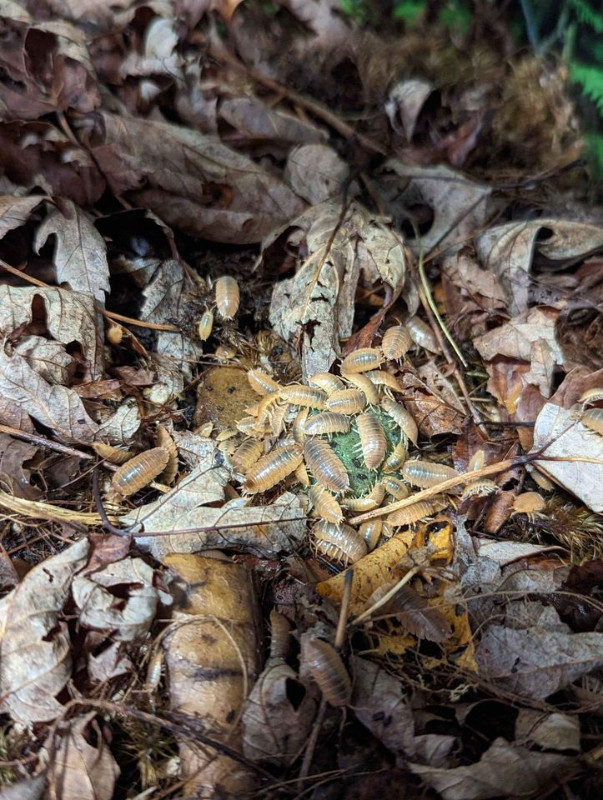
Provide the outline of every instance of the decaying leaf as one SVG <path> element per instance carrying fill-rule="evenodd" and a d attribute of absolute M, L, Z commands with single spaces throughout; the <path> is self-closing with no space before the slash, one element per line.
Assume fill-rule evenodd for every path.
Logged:
<path fill-rule="evenodd" d="M 80 623 L 84 626 L 99 631 L 111 632 L 112 638 L 118 641 L 132 641 L 141 640 L 148 631 L 155 617 L 159 601 L 169 605 L 169 596 L 159 591 L 154 585 L 154 570 L 139 558 L 127 558 L 108 565 L 102 569 L 74 577 L 72 585 L 73 599 L 79 611 Z M 126 596 L 124 599 L 124 587 L 128 587 Z M 115 593 L 115 587 L 119 587 L 119 595 Z"/>
<path fill-rule="evenodd" d="M 313 205 L 324 202 L 340 194 L 349 174 L 349 167 L 331 148 L 324 144 L 306 144 L 291 151 L 284 174 L 285 178 L 293 190 L 301 197 Z"/>
<path fill-rule="evenodd" d="M 280 659 L 270 659 L 260 675 L 246 701 L 242 716 L 243 734 L 243 754 L 252 761 L 288 766 L 299 756 L 307 740 L 316 711 L 316 701 L 307 691 L 292 668 Z"/>
<path fill-rule="evenodd" d="M 572 758 L 565 756 L 533 752 L 508 742 L 502 738 L 497 738 L 477 763 L 450 769 L 445 769 L 411 763 L 411 770 L 439 793 L 444 800 L 485 800 L 499 796 L 528 795 L 544 788 L 558 776 L 564 774 L 572 763 Z"/>
<path fill-rule="evenodd" d="M 306 377 L 329 370 L 339 354 L 339 340 L 351 336 L 354 319 L 356 290 L 361 274 L 368 284 L 382 283 L 386 285 L 390 303 L 398 297 L 406 285 L 408 253 L 401 238 L 373 218 L 366 209 L 354 202 L 343 210 L 340 202 L 327 201 L 311 208 L 291 223 L 290 243 L 300 249 L 303 245 L 308 254 L 294 277 L 280 282 L 274 287 L 270 311 L 270 320 L 276 332 L 284 339 L 292 342 L 301 352 L 302 373 Z M 265 258 L 271 245 L 285 229 L 275 231 L 264 245 Z M 409 287 L 407 296 L 413 296 Z"/>
<path fill-rule="evenodd" d="M 30 571 L 13 591 L 0 601 L 0 691 L 2 708 L 14 719 L 24 723 L 53 720 L 64 707 L 56 698 L 71 676 L 72 657 L 70 640 L 66 623 L 60 620 L 60 614 L 67 599 L 73 576 L 86 564 L 89 548 L 87 540 L 83 539 L 59 554 L 47 559 Z"/>
<path fill-rule="evenodd" d="M 56 279 L 59 284 L 66 283 L 75 291 L 91 294 L 104 307 L 105 295 L 110 289 L 108 267 L 105 242 L 89 217 L 70 200 L 61 200 L 50 212 L 37 231 L 34 246 L 38 253 L 51 234 L 57 238 L 53 261 L 56 268 Z"/>
<path fill-rule="evenodd" d="M 557 313 L 550 309 L 534 308 L 516 316 L 508 323 L 475 339 L 474 344 L 481 356 L 487 361 L 491 361 L 500 356 L 527 362 L 529 368 L 523 376 L 523 381 L 537 386 L 545 398 L 551 395 L 555 367 L 564 365 L 563 353 L 556 339 L 555 328 Z"/>
<path fill-rule="evenodd" d="M 515 736 L 518 741 L 524 740 L 528 743 L 532 743 L 545 750 L 581 752 L 581 740 L 580 722 L 577 717 L 559 713 L 545 713 L 538 711 L 524 708 L 519 711 L 515 727 Z"/>
<path fill-rule="evenodd" d="M 546 446 L 542 459 L 534 460 L 534 466 L 548 477 L 575 495 L 594 511 L 603 513 L 603 497 L 600 489 L 603 484 L 603 437 L 582 424 L 572 411 L 548 402 L 537 417 L 534 433 L 534 453 Z M 552 458 L 561 460 L 546 460 Z"/>
<path fill-rule="evenodd" d="M 415 754 L 414 737 L 414 723 L 412 711 L 404 684 L 374 663 L 364 658 L 355 657 L 350 661 L 354 676 L 352 704 L 355 710 L 355 716 L 403 763 Z"/>
<path fill-rule="evenodd" d="M 60 736 L 56 749 L 52 747 L 52 740 L 47 743 L 46 748 L 52 755 L 48 777 L 51 794 L 66 800 L 111 800 L 120 769 L 105 740 L 101 726 L 95 720 L 95 711 L 89 714 L 71 719 L 59 728 Z"/>
<path fill-rule="evenodd" d="M 570 220 L 541 218 L 536 220 L 524 220 L 493 227 L 479 236 L 476 241 L 476 249 L 482 265 L 493 272 L 505 288 L 510 310 L 513 315 L 527 311 L 528 305 L 529 274 L 535 262 L 544 270 L 559 270 L 570 266 L 603 248 L 603 234 L 599 226 Z"/>
<path fill-rule="evenodd" d="M 92 120 L 98 130 L 99 137 L 91 138 L 84 127 L 81 134 L 115 194 L 127 196 L 133 203 L 149 208 L 167 223 L 191 235 L 220 242 L 245 243 L 257 242 L 276 226 L 294 217 L 302 211 L 303 203 L 283 182 L 251 160 L 211 138 L 190 129 L 167 123 L 132 117 L 121 117 L 103 111 Z"/>
<path fill-rule="evenodd" d="M 11 195 L 0 195 L 0 238 L 4 237 L 6 233 L 24 224 L 28 219 L 31 213 L 40 203 L 44 198 L 40 196 L 19 197 Z"/>
<path fill-rule="evenodd" d="M 245 566 L 214 558 L 185 555 L 172 555 L 165 559 L 170 570 L 169 583 L 183 598 L 174 614 L 172 626 L 163 639 L 171 706 L 173 710 L 198 717 L 210 737 L 240 751 L 242 747 L 240 719 L 243 703 L 258 673 L 258 608 L 250 572 Z M 185 780 L 184 797 L 239 796 L 253 788 L 254 774 L 243 764 L 205 745 L 202 750 L 184 742 L 180 744 L 181 776 Z"/>
<path fill-rule="evenodd" d="M 389 159 L 382 167 L 376 183 L 388 214 L 392 216 L 399 229 L 407 230 L 417 207 L 429 207 L 433 220 L 427 231 L 422 232 L 418 240 L 410 229 L 407 244 L 416 250 L 422 248 L 424 252 L 454 244 L 460 244 L 485 224 L 494 211 L 495 205 L 491 198 L 492 191 L 490 187 L 476 182 L 444 165 L 426 167 L 404 164 L 396 159 Z"/>

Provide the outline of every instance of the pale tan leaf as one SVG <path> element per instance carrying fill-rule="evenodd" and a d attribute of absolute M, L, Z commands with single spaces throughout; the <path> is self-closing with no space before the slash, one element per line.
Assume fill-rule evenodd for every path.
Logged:
<path fill-rule="evenodd" d="M 47 748 L 53 753 L 49 773 L 49 781 L 51 788 L 51 795 L 62 800 L 111 800 L 120 770 L 104 738 L 102 729 L 95 720 L 95 711 L 86 715 L 69 720 L 62 729 L 57 748 L 53 746 L 54 732 Z"/>
<path fill-rule="evenodd" d="M 407 244 L 417 252 L 420 248 L 426 253 L 435 248 L 441 249 L 447 245 L 460 244 L 486 224 L 496 207 L 491 197 L 492 191 L 489 186 L 475 182 L 461 173 L 443 165 L 425 167 L 405 164 L 396 159 L 388 159 L 374 180 L 387 210 L 399 229 L 412 213 L 414 206 L 429 206 L 434 216 L 432 226 L 418 238 L 408 237 Z"/>
<path fill-rule="evenodd" d="M 349 175 L 349 167 L 337 154 L 333 149 L 324 144 L 305 144 L 292 150 L 289 154 L 284 174 L 285 179 L 294 191 L 301 197 L 313 205 L 326 201 L 341 193 L 343 186 Z"/>
<path fill-rule="evenodd" d="M 99 303 L 104 306 L 105 294 L 110 290 L 108 265 L 105 242 L 89 217 L 71 201 L 63 199 L 57 202 L 57 207 L 53 208 L 37 230 L 33 246 L 38 253 L 51 234 L 57 237 L 53 260 L 56 269 L 57 283 L 67 283 L 73 291 L 89 293 L 94 296 Z"/>
<path fill-rule="evenodd" d="M 435 90 L 432 83 L 420 78 L 414 78 L 399 81 L 390 89 L 388 97 L 385 103 L 385 109 L 393 130 L 397 133 L 405 135 L 407 142 L 412 139 L 417 119 L 423 106 L 430 94 Z"/>
<path fill-rule="evenodd" d="M 226 136 L 226 142 L 233 142 L 249 140 L 255 143 L 265 141 L 277 144 L 299 144 L 324 142 L 328 137 L 325 132 L 308 122 L 303 121 L 294 116 L 275 109 L 255 97 L 226 97 L 219 103 L 218 116 L 239 132 Z M 310 151 L 319 159 L 312 164 L 318 173 L 323 167 L 327 169 L 335 164 L 345 166 L 336 156 L 334 152 L 326 146 L 314 145 L 320 149 Z M 284 173 L 286 180 L 296 193 L 305 199 L 309 199 L 294 186 Z M 297 161 L 296 154 L 300 148 L 292 151 L 288 159 L 288 165 L 293 160 Z M 300 160 L 300 166 L 303 170 L 303 163 L 307 163 L 307 157 Z M 335 156 L 335 161 L 328 156 Z M 316 175 L 317 180 L 320 181 L 320 176 Z M 328 172 L 324 179 L 329 178 Z"/>
<path fill-rule="evenodd" d="M 158 604 L 161 599 L 165 604 L 168 598 L 160 593 L 153 585 L 154 577 L 154 570 L 139 558 L 128 558 L 108 565 L 99 571 L 75 576 L 72 585 L 73 599 L 79 611 L 79 620 L 81 625 L 103 632 L 118 641 L 139 641 L 148 631 L 155 617 Z M 119 595 L 111 592 L 112 587 L 119 587 Z M 127 590 L 124 598 L 124 586 Z"/>
<path fill-rule="evenodd" d="M 407 689 L 402 681 L 387 672 L 376 664 L 366 659 L 354 657 L 350 661 L 354 676 L 352 703 L 357 719 L 387 748 L 402 762 L 415 754 L 414 737 L 414 722 Z"/>
<path fill-rule="evenodd" d="M 11 357 L 6 354 L 4 345 L 0 350 L 0 392 L 5 398 L 18 406 L 28 414 L 51 430 L 60 439 L 70 442 L 90 442 L 94 440 L 99 427 L 88 415 L 80 398 L 74 390 L 58 385 L 52 385 L 35 373 L 24 358 L 16 354 Z"/>
<path fill-rule="evenodd" d="M 521 708 L 515 724 L 515 736 L 517 740 L 523 740 L 527 743 L 532 743 L 545 750 L 568 751 L 580 752 L 581 748 L 580 718 L 560 713 L 548 713 L 525 708 Z"/>
<path fill-rule="evenodd" d="M 246 701 L 242 716 L 243 734 L 243 753 L 249 760 L 271 763 L 277 765 L 288 766 L 298 757 L 309 734 L 316 711 L 316 702 L 301 683 L 292 668 L 279 659 L 269 661 L 257 681 Z"/>
<path fill-rule="evenodd" d="M 571 411 L 548 402 L 542 409 L 537 418 L 534 431 L 534 447 L 532 452 L 536 452 L 548 444 L 543 458 L 533 461 L 534 466 L 552 480 L 573 494 L 594 511 L 599 513 L 603 513 L 603 494 L 600 489 L 603 484 L 603 437 L 585 426 L 579 420 Z M 551 457 L 562 460 L 546 460 Z"/>
<path fill-rule="evenodd" d="M 603 230 L 597 225 L 562 219 L 541 218 L 534 220 L 513 222 L 493 227 L 480 235 L 476 241 L 476 249 L 483 266 L 492 271 L 500 280 L 506 291 L 511 314 L 527 311 L 530 275 L 535 257 L 540 256 L 552 263 L 550 268 L 557 269 L 574 264 L 603 248 Z"/>
<path fill-rule="evenodd" d="M 35 777 L 30 780 L 20 781 L 9 786 L 5 786 L 0 792 L 0 800 L 44 800 L 47 796 L 47 776 L 42 774 Z"/>
<path fill-rule="evenodd" d="M 13 719 L 26 723 L 53 720 L 64 708 L 55 697 L 65 686 L 71 675 L 71 645 L 66 624 L 60 621 L 60 614 L 68 597 L 73 576 L 87 561 L 89 546 L 87 539 L 83 539 L 55 556 L 48 558 L 31 570 L 14 590 L 0 601 L 0 684 L 1 706 Z"/>
<path fill-rule="evenodd" d="M 417 775 L 440 794 L 443 800 L 485 800 L 500 796 L 524 796 L 532 794 L 547 787 L 557 776 L 565 774 L 570 768 L 573 762 L 571 757 L 532 752 L 524 748 L 508 743 L 505 739 L 497 738 L 477 763 L 450 769 L 444 769 L 412 763 L 409 765 L 412 772 Z"/>
<path fill-rule="evenodd" d="M 34 316 L 34 307 L 36 302 L 42 301 L 45 313 L 45 323 L 52 340 L 66 346 L 77 343 L 82 357 L 80 361 L 81 367 L 85 367 L 84 380 L 95 380 L 102 377 L 104 368 L 102 343 L 99 330 L 99 320 L 92 296 L 83 292 L 74 292 L 58 288 L 16 287 L 0 285 L 0 332 L 3 337 L 14 339 L 14 333 L 33 322 Z"/>
<path fill-rule="evenodd" d="M 10 195 L 0 195 L 0 238 L 4 237 L 8 231 L 12 230 L 24 224 L 28 219 L 31 213 L 44 198 L 40 196 L 18 197 Z"/>
<path fill-rule="evenodd" d="M 49 340 L 39 336 L 27 336 L 20 340 L 14 347 L 14 353 L 24 358 L 33 371 L 37 373 L 50 384 L 61 384 L 65 385 L 70 383 L 77 366 L 72 356 L 68 354 L 64 346 L 58 342 Z"/>
<path fill-rule="evenodd" d="M 603 665 L 603 633 L 572 633 L 568 630 L 549 630 L 542 624 L 520 629 L 507 628 L 500 625 L 490 625 L 476 648 L 476 658 L 481 676 L 511 692 L 534 699 L 543 699 L 563 688 L 577 679 Z"/>

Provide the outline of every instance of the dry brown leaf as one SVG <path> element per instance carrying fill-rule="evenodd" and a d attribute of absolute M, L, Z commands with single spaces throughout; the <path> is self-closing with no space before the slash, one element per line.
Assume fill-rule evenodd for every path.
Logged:
<path fill-rule="evenodd" d="M 7 77 L 0 87 L 0 100 L 3 119 L 33 119 L 57 111 L 63 111 L 71 108 L 82 113 L 89 113 L 99 104 L 100 100 L 94 72 L 87 49 L 86 38 L 83 32 L 69 23 L 60 20 L 37 21 L 31 24 L 12 19 L 6 26 L 7 30 L 2 55 L 2 67 Z"/>
<path fill-rule="evenodd" d="M 173 554 L 165 559 L 170 571 L 168 580 L 173 592 L 182 598 L 173 618 L 173 624 L 163 639 L 171 708 L 175 711 L 193 716 L 203 721 L 204 727 L 212 737 L 239 751 L 242 747 L 240 717 L 244 701 L 259 671 L 258 654 L 259 612 L 250 570 L 243 565 L 208 557 Z M 253 789 L 254 775 L 242 764 L 205 746 L 201 749 L 187 743 L 180 743 L 181 776 L 186 781 L 183 797 L 240 796 Z"/>
<path fill-rule="evenodd" d="M 274 228 L 299 214 L 305 205 L 282 181 L 246 157 L 226 147 L 214 138 L 177 125 L 143 119 L 119 117 L 105 112 L 94 117 L 95 133 L 82 126 L 82 135 L 113 191 L 128 198 L 131 203 L 149 208 L 167 223 L 189 234 L 214 241 L 239 244 L 258 242 Z"/>
<path fill-rule="evenodd" d="M 497 738 L 477 763 L 450 769 L 444 769 L 412 763 L 409 765 L 412 772 L 420 777 L 440 794 L 443 800 L 485 800 L 500 796 L 523 796 L 532 794 L 547 787 L 556 777 L 567 773 L 574 760 L 571 757 L 533 752 L 521 747 L 511 744 L 502 738 Z"/>
<path fill-rule="evenodd" d="M 492 191 L 490 187 L 473 181 L 461 173 L 443 165 L 423 167 L 403 163 L 396 159 L 388 159 L 380 170 L 380 175 L 375 178 L 375 184 L 384 203 L 386 211 L 393 219 L 398 229 L 408 228 L 408 219 L 413 220 L 413 210 L 418 206 L 427 206 L 433 215 L 433 222 L 427 231 L 422 233 L 418 240 L 410 233 L 406 243 L 417 252 L 420 248 L 425 254 L 433 249 L 462 243 L 485 225 L 495 209 L 495 205 L 491 198 Z"/>
<path fill-rule="evenodd" d="M 416 534 L 410 530 L 394 536 L 374 551 L 354 564 L 354 577 L 349 608 L 350 614 L 357 615 L 362 612 L 369 597 L 381 586 L 391 580 L 392 570 L 407 553 Z M 316 588 L 321 596 L 326 598 L 337 606 L 341 601 L 345 578 L 347 570 L 322 582 L 318 583 Z"/>
<path fill-rule="evenodd" d="M 52 720 L 63 711 L 63 706 L 56 698 L 71 676 L 71 645 L 67 625 L 59 619 L 68 596 L 73 576 L 86 564 L 90 545 L 85 538 L 55 556 L 48 558 L 31 570 L 14 590 L 0 601 L 0 618 L 2 622 L 0 633 L 0 702 L 3 710 L 15 720 L 28 724 L 32 722 Z"/>
<path fill-rule="evenodd" d="M 243 734 L 243 754 L 250 760 L 285 766 L 290 766 L 299 756 L 308 737 L 316 712 L 316 701 L 307 691 L 292 668 L 280 659 L 270 659 L 259 677 L 246 701 L 242 716 Z"/>
<path fill-rule="evenodd" d="M 594 511 L 599 513 L 603 513 L 603 495 L 601 491 L 603 484 L 603 437 L 585 426 L 570 411 L 548 402 L 538 415 L 534 431 L 534 447 L 532 452 L 536 452 L 548 444 L 542 458 L 534 461 L 533 465 L 552 480 L 573 494 Z M 561 460 L 547 460 L 547 458 L 555 458 Z"/>
<path fill-rule="evenodd" d="M 515 737 L 519 742 L 523 741 L 527 744 L 532 743 L 545 750 L 581 752 L 581 741 L 580 722 L 578 718 L 570 715 L 559 713 L 547 713 L 525 708 L 521 708 L 515 724 Z"/>
<path fill-rule="evenodd" d="M 385 105 L 386 112 L 393 130 L 397 133 L 404 135 L 409 143 L 412 139 L 416 123 L 422 108 L 430 94 L 435 90 L 432 83 L 420 78 L 398 81 L 390 90 Z"/>
<path fill-rule="evenodd" d="M 84 371 L 83 379 L 94 380 L 101 377 L 103 372 L 103 352 L 95 306 L 92 296 L 81 292 L 73 292 L 57 288 L 17 287 L 0 285 L 0 332 L 2 336 L 18 342 L 15 336 L 18 332 L 22 337 L 28 326 L 32 325 L 32 330 L 41 323 L 47 328 L 50 339 L 66 347 L 78 343 L 81 356 L 80 366 Z"/>
<path fill-rule="evenodd" d="M 363 658 L 351 657 L 351 667 L 353 674 L 353 692 L 351 704 L 354 708 L 355 717 L 388 749 L 403 763 L 415 754 L 414 735 L 414 722 L 406 688 L 403 682 L 387 672 L 376 664 Z"/>
<path fill-rule="evenodd" d="M 315 126 L 296 117 L 273 108 L 255 97 L 225 97 L 218 105 L 218 116 L 238 132 L 224 135 L 223 142 L 238 145 L 248 145 L 256 148 L 260 142 L 278 146 L 289 145 L 300 145 L 323 142 L 328 138 L 326 133 Z M 318 172 L 328 165 L 326 154 L 336 154 L 327 146 L 319 146 L 318 151 L 312 150 L 318 156 L 322 155 L 325 165 L 318 160 L 312 164 Z M 308 200 L 303 194 L 299 193 L 291 181 L 286 180 L 296 193 Z M 298 149 L 294 149 L 289 157 L 289 162 Z M 315 176 L 320 181 L 320 175 Z"/>
<path fill-rule="evenodd" d="M 53 208 L 37 230 L 34 242 L 34 248 L 38 253 L 50 235 L 56 235 L 56 243 L 53 260 L 56 270 L 56 279 L 59 284 L 67 283 L 74 291 L 92 294 L 103 307 L 106 293 L 110 292 L 109 275 L 105 242 L 89 217 L 70 200 L 57 200 L 57 206 Z"/>
<path fill-rule="evenodd" d="M 531 698 L 543 699 L 565 687 L 574 681 L 603 665 L 603 633 L 572 633 L 567 626 L 561 626 L 566 630 L 551 630 L 546 628 L 541 618 L 540 624 L 517 629 L 491 624 L 483 635 L 476 649 L 476 657 L 481 677 L 515 694 Z"/>
<path fill-rule="evenodd" d="M 457 395 L 449 383 L 446 388 L 448 400 L 443 396 L 441 391 L 435 387 L 435 380 L 441 383 L 441 374 L 435 366 L 429 366 L 429 361 L 424 372 L 432 384 L 431 388 L 410 370 L 405 371 L 399 380 L 404 390 L 404 404 L 412 415 L 423 435 L 429 437 L 444 433 L 460 433 L 466 417 Z"/>
<path fill-rule="evenodd" d="M 95 712 L 71 719 L 59 728 L 60 735 L 56 748 L 54 739 L 55 731 L 46 746 L 48 753 L 52 752 L 48 777 L 51 795 L 66 800 L 111 800 L 115 789 L 115 784 L 120 774 L 120 769 L 112 754 L 104 737 L 102 728 L 95 720 Z"/>
<path fill-rule="evenodd" d="M 40 336 L 25 336 L 13 347 L 13 352 L 26 360 L 31 369 L 49 383 L 67 385 L 71 383 L 77 367 L 75 359 L 68 353 L 63 345 Z"/>
<path fill-rule="evenodd" d="M 16 183 L 31 189 L 39 186 L 49 195 L 65 197 L 82 206 L 90 206 L 99 200 L 106 187 L 106 183 L 93 160 L 86 150 L 51 124 L 39 121 L 32 122 L 16 121 L 0 124 L 0 163 L 5 174 Z"/>
<path fill-rule="evenodd" d="M 24 358 L 17 354 L 10 356 L 6 354 L 6 345 L 0 349 L 0 391 L 5 398 L 51 430 L 59 438 L 68 442 L 92 442 L 98 431 L 98 425 L 90 418 L 76 392 L 64 386 L 52 385 L 35 373 Z"/>
<path fill-rule="evenodd" d="M 352 203 L 342 212 L 341 203 L 328 201 L 311 208 L 285 228 L 273 232 L 263 246 L 265 258 L 271 246 L 290 227 L 289 243 L 308 254 L 294 277 L 276 284 L 273 291 L 269 318 L 276 332 L 285 340 L 292 341 L 301 352 L 302 374 L 307 377 L 319 372 L 328 371 L 339 354 L 339 340 L 351 336 L 354 320 L 356 290 L 362 269 L 367 284 L 387 283 L 391 302 L 400 295 L 406 285 L 408 252 L 400 238 L 370 215 L 360 204 Z"/>
<path fill-rule="evenodd" d="M 217 429 L 234 428 L 237 422 L 246 415 L 245 408 L 257 402 L 258 395 L 251 389 L 244 370 L 234 367 L 224 367 L 211 368 L 205 371 L 197 392 L 197 405 L 195 415 L 195 424 L 200 425 L 210 421 L 214 423 Z"/>
<path fill-rule="evenodd" d="M 324 144 L 307 144 L 293 149 L 289 154 L 284 174 L 285 179 L 295 193 L 312 205 L 324 202 L 341 193 L 349 174 L 349 167 L 337 154 L 333 149 Z"/>
<path fill-rule="evenodd" d="M 529 276 L 535 262 L 540 258 L 542 269 L 557 270 L 571 266 L 603 248 L 603 232 L 600 226 L 569 220 L 540 218 L 536 220 L 514 222 L 492 227 L 477 238 L 476 249 L 482 265 L 493 272 L 505 289 L 511 315 L 527 311 L 530 280 Z"/>
<path fill-rule="evenodd" d="M 5 434 L 0 434 L 0 486 L 14 496 L 35 500 L 40 498 L 41 490 L 31 482 L 32 471 L 24 465 L 32 459 L 38 451 L 37 446 L 11 437 Z"/>
<path fill-rule="evenodd" d="M 75 576 L 72 585 L 72 591 L 75 604 L 79 611 L 79 620 L 81 625 L 104 633 L 117 641 L 134 641 L 142 639 L 148 632 L 156 614 L 159 601 L 165 605 L 169 604 L 169 597 L 154 587 L 154 570 L 139 558 L 125 558 L 93 572 Z"/>
<path fill-rule="evenodd" d="M 3 238 L 7 232 L 25 224 L 33 210 L 40 204 L 44 198 L 40 196 L 18 197 L 11 195 L 0 195 L 0 238 Z"/>
<path fill-rule="evenodd" d="M 534 308 L 516 316 L 509 322 L 475 339 L 474 345 L 484 360 L 491 361 L 498 357 L 503 356 L 527 362 L 530 366 L 523 376 L 525 382 L 537 386 L 544 397 L 549 397 L 551 393 L 555 368 L 564 365 L 563 353 L 556 339 L 555 330 L 557 312 L 550 309 Z"/>

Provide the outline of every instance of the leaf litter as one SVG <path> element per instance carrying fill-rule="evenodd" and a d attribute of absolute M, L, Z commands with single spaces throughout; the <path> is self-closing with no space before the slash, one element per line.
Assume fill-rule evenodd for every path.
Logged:
<path fill-rule="evenodd" d="M 0 710 L 2 714 L 2 795 L 63 798 L 364 796 L 386 779 L 388 792 L 457 798 L 594 796 L 600 760 L 602 517 L 601 210 L 574 163 L 582 144 L 562 69 L 529 55 L 511 56 L 511 32 L 502 25 L 498 44 L 473 20 L 467 33 L 451 32 L 427 17 L 415 28 L 393 21 L 388 38 L 362 26 L 334 0 L 283 2 L 271 9 L 254 3 L 55 3 L 5 3 L 0 11 L 4 42 L 0 88 L 0 503 L 3 537 L 0 553 Z M 314 415 L 331 413 L 331 394 L 342 391 L 349 402 L 331 434 L 315 433 Z M 324 509 L 343 523 L 322 523 Z"/>

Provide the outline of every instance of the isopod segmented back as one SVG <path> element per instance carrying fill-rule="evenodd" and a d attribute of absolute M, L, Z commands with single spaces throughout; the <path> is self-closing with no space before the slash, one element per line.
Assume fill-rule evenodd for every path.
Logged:
<path fill-rule="evenodd" d="M 238 310 L 240 299 L 239 287 L 237 282 L 232 276 L 222 276 L 216 281 L 215 290 L 216 305 L 219 314 L 223 319 L 228 320 L 233 319 Z"/>
<path fill-rule="evenodd" d="M 341 658 L 333 646 L 320 639 L 314 639 L 306 642 L 303 650 L 304 662 L 328 703 L 335 707 L 344 706 L 348 704 L 351 698 L 352 688 L 350 677 Z"/>
<path fill-rule="evenodd" d="M 317 482 L 334 493 L 346 492 L 349 488 L 349 476 L 342 462 L 327 442 L 320 439 L 312 438 L 305 441 L 304 446 L 304 461 Z"/>
<path fill-rule="evenodd" d="M 299 444 L 286 444 L 273 450 L 258 460 L 254 466 L 246 473 L 246 478 L 243 488 L 246 493 L 253 494 L 266 491 L 276 485 L 290 474 L 295 471 L 302 461 L 302 450 Z"/>
<path fill-rule="evenodd" d="M 362 391 L 355 389 L 345 389 L 334 392 L 327 398 L 326 405 L 329 410 L 335 412 L 348 415 L 352 415 L 362 412 L 366 406 L 366 397 Z"/>
<path fill-rule="evenodd" d="M 155 447 L 133 457 L 117 469 L 112 478 L 112 488 L 119 494 L 125 497 L 132 495 L 149 484 L 165 469 L 169 459 L 168 451 L 162 447 Z"/>
<path fill-rule="evenodd" d="M 401 359 L 408 351 L 412 347 L 413 341 L 407 328 L 402 325 L 397 325 L 389 328 L 384 332 L 381 347 L 385 359 L 390 360 Z"/>
<path fill-rule="evenodd" d="M 321 412 L 317 414 L 309 417 L 305 422 L 304 431 L 306 435 L 327 435 L 337 433 L 345 433 L 349 432 L 351 425 L 349 417 L 343 414 L 334 412 Z"/>
<path fill-rule="evenodd" d="M 459 476 L 459 473 L 454 469 L 445 465 L 416 459 L 412 460 L 406 461 L 402 468 L 402 474 L 405 480 L 415 486 L 422 488 L 431 488 L 449 479 Z"/>
<path fill-rule="evenodd" d="M 356 419 L 356 422 L 360 439 L 363 457 L 365 463 L 369 469 L 375 469 L 382 463 L 387 447 L 387 442 L 384 430 L 381 424 L 375 415 L 369 412 L 361 413 Z"/>
<path fill-rule="evenodd" d="M 345 523 L 337 524 L 322 520 L 314 525 L 312 531 L 314 544 L 318 552 L 330 559 L 347 565 L 355 563 L 365 555 L 367 551 L 366 543 L 360 534 L 353 528 Z"/>
<path fill-rule="evenodd" d="M 383 361 L 383 356 L 380 350 L 376 348 L 359 348 L 345 357 L 341 365 L 341 374 L 357 373 L 364 372 L 378 368 Z"/>

